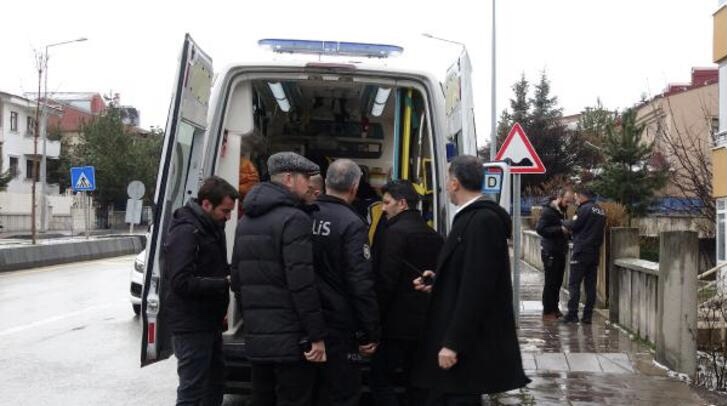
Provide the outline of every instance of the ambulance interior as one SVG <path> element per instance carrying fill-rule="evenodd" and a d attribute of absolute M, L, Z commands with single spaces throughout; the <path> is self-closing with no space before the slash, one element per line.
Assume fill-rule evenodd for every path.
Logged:
<path fill-rule="evenodd" d="M 364 172 L 354 207 L 375 226 L 380 215 L 381 186 L 393 179 L 410 179 L 421 196 L 419 208 L 431 226 L 436 229 L 436 205 L 432 131 L 427 104 L 421 92 L 412 87 L 393 87 L 342 75 L 333 80 L 329 77 L 311 75 L 303 79 L 268 79 L 238 81 L 230 97 L 223 123 L 226 139 L 232 135 L 239 135 L 239 190 L 243 196 L 257 183 L 269 179 L 266 162 L 269 155 L 282 151 L 294 151 L 306 157 L 319 165 L 324 176 L 328 166 L 334 159 L 349 158 L 356 162 Z M 252 119 L 252 125 L 241 123 Z"/>

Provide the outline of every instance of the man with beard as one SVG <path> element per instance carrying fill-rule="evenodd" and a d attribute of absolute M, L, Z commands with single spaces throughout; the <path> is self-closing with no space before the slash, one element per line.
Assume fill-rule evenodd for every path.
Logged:
<path fill-rule="evenodd" d="M 311 220 L 304 202 L 310 187 L 309 178 L 319 172 L 318 166 L 300 155 L 290 152 L 282 152 L 270 156 L 267 164 L 271 179 L 256 186 L 247 195 L 243 203 L 245 214 L 238 224 L 232 261 L 232 287 L 241 302 L 246 356 L 252 363 L 252 404 L 258 406 L 286 405 L 312 405 L 316 370 L 315 363 L 326 362 L 325 326 L 313 266 Z"/>
<path fill-rule="evenodd" d="M 230 218 L 238 193 L 233 186 L 221 178 L 213 176 L 205 180 L 199 189 L 197 197 L 174 212 L 165 243 L 165 253 L 164 290 L 166 297 L 164 310 L 172 337 L 173 349 L 178 362 L 179 385 L 177 391 L 177 405 L 220 405 L 223 399 L 225 372 L 221 333 L 229 299 L 229 271 L 224 224 Z"/>
<path fill-rule="evenodd" d="M 544 207 L 537 224 L 536 231 L 542 237 L 541 244 L 541 258 L 544 266 L 545 280 L 542 296 L 543 320 L 555 320 L 562 316 L 559 306 L 560 289 L 562 285 L 568 249 L 569 232 L 563 223 L 566 217 L 567 208 L 573 197 L 573 193 L 568 189 L 563 188 L 559 190 L 555 198 L 549 199 L 548 205 Z"/>

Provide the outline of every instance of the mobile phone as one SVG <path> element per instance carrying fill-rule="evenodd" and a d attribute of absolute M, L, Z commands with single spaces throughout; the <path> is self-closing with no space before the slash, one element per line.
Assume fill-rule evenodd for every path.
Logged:
<path fill-rule="evenodd" d="M 312 344 L 309 339 L 305 338 L 301 338 L 298 343 L 299 347 L 303 353 L 307 353 L 311 351 L 312 347 Z"/>

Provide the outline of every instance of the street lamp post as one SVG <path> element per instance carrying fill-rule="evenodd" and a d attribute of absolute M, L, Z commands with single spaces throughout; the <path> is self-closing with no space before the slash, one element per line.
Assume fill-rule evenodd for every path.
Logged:
<path fill-rule="evenodd" d="M 492 65 L 491 70 L 491 122 L 490 153 L 490 160 L 495 161 L 497 151 L 496 116 L 496 0 L 492 0 L 492 32 L 491 39 L 492 37 L 491 53 L 492 51 L 491 61 Z"/>
<path fill-rule="evenodd" d="M 40 177 L 38 167 L 39 162 L 36 158 L 33 163 L 31 221 L 32 239 L 32 243 L 36 244 L 37 238 L 36 215 L 36 185 L 37 181 L 41 181 L 41 194 L 40 198 L 41 212 L 41 229 L 45 231 L 46 215 L 46 152 L 47 130 L 47 117 L 48 93 L 47 89 L 48 79 L 48 54 L 49 48 L 77 42 L 82 42 L 88 39 L 84 37 L 72 40 L 59 42 L 46 45 L 44 50 L 44 54 L 38 56 L 38 90 L 36 104 L 36 110 L 34 128 L 34 156 L 37 157 L 38 153 L 38 139 L 40 132 L 40 122 L 44 119 L 43 132 L 43 143 L 41 160 L 40 165 Z M 45 76 L 43 96 L 42 113 L 41 110 L 41 86 L 42 76 L 45 71 Z"/>

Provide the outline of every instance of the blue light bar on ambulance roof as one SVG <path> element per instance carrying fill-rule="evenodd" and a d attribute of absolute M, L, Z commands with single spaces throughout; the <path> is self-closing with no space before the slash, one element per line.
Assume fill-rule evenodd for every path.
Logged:
<path fill-rule="evenodd" d="M 286 53 L 321 54 L 345 56 L 373 57 L 384 58 L 402 53 L 404 48 L 394 45 L 328 41 L 303 40 L 285 39 L 263 39 L 258 41 L 258 45 L 272 48 L 273 52 Z"/>

